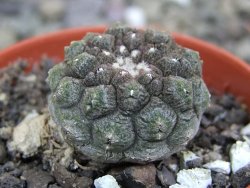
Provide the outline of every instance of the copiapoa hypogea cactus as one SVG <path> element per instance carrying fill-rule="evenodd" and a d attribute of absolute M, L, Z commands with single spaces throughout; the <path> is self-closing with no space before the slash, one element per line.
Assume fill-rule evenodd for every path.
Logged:
<path fill-rule="evenodd" d="M 104 33 L 89 33 L 81 40 L 72 42 L 69 46 L 65 47 L 65 58 L 63 62 L 53 67 L 49 72 L 48 81 L 51 91 L 49 99 L 49 109 L 54 121 L 61 128 L 67 143 L 75 148 L 77 152 L 97 161 L 112 163 L 123 161 L 141 163 L 163 159 L 180 150 L 194 137 L 199 127 L 200 120 L 203 112 L 208 105 L 210 96 L 208 90 L 201 77 L 202 65 L 199 55 L 196 51 L 179 46 L 168 33 L 149 30 L 139 30 L 119 25 L 110 28 Z"/>

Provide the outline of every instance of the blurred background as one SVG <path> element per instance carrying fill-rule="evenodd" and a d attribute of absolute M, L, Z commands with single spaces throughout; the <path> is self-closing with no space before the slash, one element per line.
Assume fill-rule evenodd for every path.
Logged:
<path fill-rule="evenodd" d="M 197 37 L 218 45 L 230 51 L 241 58 L 250 63 L 250 0 L 155 0 L 0 0 L 0 50 L 3 49 L 16 42 L 32 36 L 58 30 L 62 28 L 76 27 L 94 25 L 109 25 L 115 22 L 119 21 L 131 26 L 158 28 L 167 30 L 171 32 L 178 32 Z"/>

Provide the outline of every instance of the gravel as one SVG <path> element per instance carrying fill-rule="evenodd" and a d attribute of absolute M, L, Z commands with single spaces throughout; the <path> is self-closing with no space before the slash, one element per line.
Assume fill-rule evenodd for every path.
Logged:
<path fill-rule="evenodd" d="M 0 186 L 11 187 L 9 186 L 26 187 L 32 185 L 46 186 L 51 188 L 70 187 L 89 187 L 94 186 L 93 182 L 100 177 L 110 174 L 114 177 L 120 186 L 125 187 L 135 187 L 139 185 L 142 187 L 161 187 L 165 186 L 180 187 L 196 186 L 198 177 L 197 172 L 204 175 L 204 186 L 211 184 L 212 187 L 243 187 L 249 185 L 249 151 L 249 144 L 246 140 L 248 134 L 245 133 L 249 124 L 250 116 L 244 105 L 239 104 L 232 95 L 228 94 L 221 96 L 217 96 L 213 94 L 210 106 L 203 115 L 200 128 L 196 136 L 188 145 L 185 151 L 176 154 L 167 159 L 145 165 L 120 164 L 120 166 L 95 163 L 69 149 L 61 139 L 59 132 L 51 137 L 46 137 L 46 139 L 54 138 L 44 145 L 37 148 L 37 154 L 25 157 L 17 154 L 13 155 L 13 152 L 6 147 L 6 143 L 12 141 L 13 131 L 28 114 L 35 110 L 40 117 L 47 113 L 46 108 L 47 103 L 45 99 L 49 92 L 45 80 L 48 68 L 52 66 L 52 62 L 48 60 L 43 60 L 41 66 L 34 68 L 32 72 L 28 74 L 24 73 L 24 63 L 14 64 L 1 72 L 0 79 L 0 91 L 6 95 L 0 102 L 0 142 L 4 149 L 5 147 L 6 154 L 2 157 L 0 165 Z M 52 121 L 45 121 L 43 124 L 55 126 Z M 199 159 L 199 163 L 188 163 L 194 159 Z M 28 174 L 33 174 L 39 178 L 32 179 Z M 229 174 L 228 161 L 232 170 Z M 241 117 L 236 119 L 232 118 L 228 120 L 229 117 Z M 182 155 L 186 152 L 193 155 Z M 183 156 L 196 156 L 190 158 Z M 182 163 L 186 160 L 186 166 Z"/>

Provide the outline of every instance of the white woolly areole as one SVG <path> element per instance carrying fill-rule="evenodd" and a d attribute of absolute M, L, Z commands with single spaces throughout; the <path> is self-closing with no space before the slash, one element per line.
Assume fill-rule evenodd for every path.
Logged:
<path fill-rule="evenodd" d="M 139 50 L 134 50 L 131 52 L 131 56 L 135 58 L 136 57 L 138 56 L 139 52 Z"/>
<path fill-rule="evenodd" d="M 233 173 L 236 173 L 238 170 L 247 165 L 250 164 L 250 147 L 247 142 L 238 141 L 234 144 L 233 144 L 230 150 L 230 154 L 231 166 Z"/>
<path fill-rule="evenodd" d="M 123 45 L 121 45 L 119 51 L 120 49 L 120 53 L 124 53 L 126 49 L 127 48 Z"/>
<path fill-rule="evenodd" d="M 175 58 L 172 58 L 171 60 L 176 63 L 177 62 L 179 61 Z"/>
<path fill-rule="evenodd" d="M 104 50 L 102 51 L 105 55 L 109 56 L 110 54 L 110 52 Z"/>
<path fill-rule="evenodd" d="M 156 49 L 152 47 L 149 49 L 149 53 L 151 53 L 155 52 Z"/>
<path fill-rule="evenodd" d="M 151 70 L 146 62 L 143 61 L 137 64 L 133 62 L 133 60 L 129 57 L 124 57 L 126 58 L 121 57 L 117 57 L 119 58 L 116 58 L 116 62 L 112 64 L 114 65 L 111 65 L 115 68 L 123 69 L 127 71 L 134 77 L 138 75 L 140 71 L 148 72 L 152 71 Z"/>

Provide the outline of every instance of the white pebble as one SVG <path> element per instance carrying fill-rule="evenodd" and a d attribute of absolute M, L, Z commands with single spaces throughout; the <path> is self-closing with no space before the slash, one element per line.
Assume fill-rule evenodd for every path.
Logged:
<path fill-rule="evenodd" d="M 250 136 L 250 122 L 249 124 L 243 127 L 240 132 L 242 135 L 246 135 Z"/>
<path fill-rule="evenodd" d="M 177 180 L 178 184 L 173 184 L 175 185 L 170 186 L 170 188 L 181 188 L 179 187 L 186 188 L 207 188 L 212 182 L 211 172 L 209 169 L 197 168 L 192 168 L 194 169 L 182 170 L 177 173 Z"/>
<path fill-rule="evenodd" d="M 233 144 L 230 150 L 230 154 L 231 166 L 233 173 L 237 172 L 239 169 L 249 164 L 250 164 L 250 148 L 247 142 L 238 141 L 234 144 Z"/>
<path fill-rule="evenodd" d="M 47 135 L 47 129 L 46 122 L 47 116 L 45 115 L 40 115 L 36 112 L 34 111 L 27 115 L 26 116 L 23 121 L 22 121 L 15 127 L 13 131 L 12 140 L 7 143 L 9 144 L 7 144 L 9 152 L 13 152 L 13 151 L 17 152 L 22 153 L 24 158 L 32 156 L 37 153 L 38 149 L 44 144 L 45 140 L 45 135 Z"/>
<path fill-rule="evenodd" d="M 250 144 L 250 137 L 248 136 L 243 136 L 244 142 L 245 140 L 248 144 L 249 146 Z"/>
<path fill-rule="evenodd" d="M 219 160 L 215 160 L 217 161 L 214 161 L 207 163 L 204 165 L 202 166 L 216 172 L 219 172 L 225 174 L 230 174 L 231 169 L 230 168 L 230 163 L 226 161 Z"/>
<path fill-rule="evenodd" d="M 193 160 L 201 158 L 199 157 L 194 153 L 190 151 L 182 151 L 181 153 L 183 157 L 184 162 L 192 161 Z"/>
<path fill-rule="evenodd" d="M 120 187 L 117 182 L 115 178 L 113 176 L 109 175 L 104 175 L 106 176 L 103 176 L 99 178 L 94 180 L 94 184 L 96 188 L 120 188 Z"/>
<path fill-rule="evenodd" d="M 171 185 L 170 188 L 190 188 L 184 185 L 176 184 L 175 184 L 173 185 Z"/>

